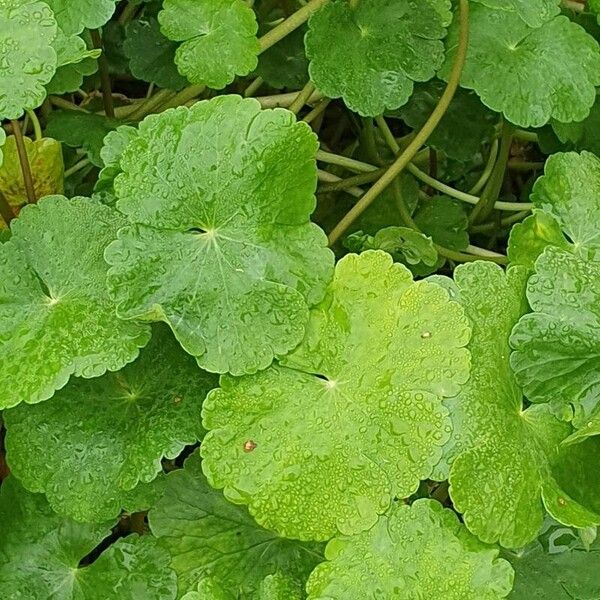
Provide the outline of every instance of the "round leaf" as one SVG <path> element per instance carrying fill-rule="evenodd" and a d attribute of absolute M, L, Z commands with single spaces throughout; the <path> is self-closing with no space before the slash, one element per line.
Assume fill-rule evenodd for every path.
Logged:
<path fill-rule="evenodd" d="M 45 0 L 56 15 L 59 21 L 61 28 L 66 35 L 79 34 L 85 29 L 97 29 L 103 26 L 111 17 L 115 10 L 116 0 Z"/>
<path fill-rule="evenodd" d="M 385 110 L 398 108 L 407 102 L 413 91 L 413 82 L 430 80 L 442 64 L 444 55 L 442 39 L 451 20 L 449 0 L 422 0 L 417 3 L 410 0 L 360 0 L 354 9 L 347 0 L 332 0 L 311 17 L 305 42 L 307 55 L 310 61 L 309 73 L 317 88 L 330 98 L 342 98 L 348 107 L 364 116 L 377 116 Z"/>
<path fill-rule="evenodd" d="M 114 597 L 116 590 L 120 600 L 174 600 L 176 586 L 175 575 L 168 567 L 168 554 L 150 537 L 129 536 L 120 539 L 106 550 L 89 566 L 80 567 L 79 562 L 111 534 L 111 524 L 81 524 L 59 516 L 51 510 L 43 495 L 29 493 L 12 477 L 8 477 L 0 488 L 0 578 L 3 595 L 8 598 L 71 600 L 103 600 Z"/>
<path fill-rule="evenodd" d="M 560 13 L 560 0 L 476 0 L 474 1 L 493 9 L 514 12 L 531 27 L 538 27 Z"/>
<path fill-rule="evenodd" d="M 579 121 L 587 117 L 596 97 L 595 86 L 600 85 L 600 48 L 597 42 L 580 27 L 564 16 L 555 17 L 536 28 L 530 26 L 515 12 L 491 9 L 478 3 L 471 7 L 469 45 L 461 82 L 462 86 L 476 91 L 486 106 L 503 113 L 510 122 L 523 127 L 541 127 L 553 118 L 562 122 Z M 447 52 L 446 63 L 440 73 L 447 78 L 455 58 L 459 27 L 453 23 L 446 41 Z"/>
<path fill-rule="evenodd" d="M 308 220 L 314 207 L 316 138 L 305 123 L 296 123 L 293 113 L 280 109 L 261 111 L 258 101 L 231 96 L 223 96 L 188 108 L 179 108 L 145 120 L 119 160 L 122 172 L 115 181 L 119 209 L 136 224 L 119 232 L 119 239 L 108 247 L 105 256 L 112 268 L 108 277 L 121 317 L 167 321 L 184 348 L 197 358 L 199 365 L 213 372 L 250 373 L 268 366 L 276 355 L 285 354 L 302 340 L 310 306 L 321 300 L 331 275 L 333 258 L 322 231 Z"/>
<path fill-rule="evenodd" d="M 507 596 L 512 588 L 513 571 L 508 562 L 498 558 L 498 550 L 482 544 L 461 525 L 453 512 L 433 500 L 421 499 L 415 501 L 411 506 L 395 503 L 387 514 L 381 517 L 372 529 L 352 537 L 337 538 L 329 542 L 326 551 L 327 561 L 318 566 L 311 575 L 307 585 L 308 600 L 354 600 L 358 598 L 401 598 L 405 600 L 418 600 L 425 598 L 452 600 L 498 600 Z"/>
<path fill-rule="evenodd" d="M 177 574 L 180 595 L 198 590 L 197 583 L 209 576 L 213 581 L 200 586 L 210 599 L 208 589 L 221 588 L 223 594 L 214 596 L 215 600 L 229 598 L 229 592 L 236 598 L 254 598 L 266 576 L 279 573 L 303 583 L 312 569 L 321 559 L 320 546 L 313 544 L 305 544 L 277 537 L 274 533 L 262 529 L 251 519 L 245 509 L 228 503 L 221 493 L 212 489 L 202 475 L 199 456 L 197 452 L 186 461 L 184 469 L 171 473 L 167 478 L 167 488 L 162 500 L 149 512 L 149 520 L 152 532 L 157 536 L 162 547 L 166 548 L 171 556 L 171 565 Z"/>
<path fill-rule="evenodd" d="M 51 196 L 23 209 L 19 218 L 12 223 L 12 238 L 0 247 L 0 354 L 5 357 L 0 375 L 0 408 L 9 408 L 22 402 L 33 403 L 48 399 L 74 375 L 90 378 L 104 374 L 107 370 L 116 371 L 137 357 L 139 350 L 150 339 L 148 326 L 118 320 L 105 286 L 107 268 L 102 255 L 104 248 L 124 223 L 123 218 L 111 208 L 85 198 L 66 199 L 59 196 Z"/>
<path fill-rule="evenodd" d="M 102 521 L 117 516 L 124 504 L 125 492 L 132 489 L 140 482 L 151 482 L 161 470 L 161 458 L 176 458 L 185 446 L 197 442 L 203 435 L 200 411 L 205 394 L 216 385 L 216 378 L 198 369 L 193 358 L 183 352 L 166 327 L 156 328 L 153 338 L 138 360 L 121 371 L 90 380 L 78 379 L 73 381 L 50 401 L 33 406 L 22 405 L 5 413 L 7 460 L 12 471 L 29 490 L 46 493 L 52 508 L 60 513 L 82 521 Z"/>
<path fill-rule="evenodd" d="M 215 89 L 221 89 L 233 81 L 236 75 L 247 75 L 255 69 L 258 62 L 259 44 L 256 35 L 258 28 L 254 11 L 242 0 L 213 0 L 201 2 L 194 0 L 164 0 L 163 9 L 158 16 L 162 33 L 172 41 L 183 42 L 177 50 L 175 58 L 179 71 L 183 75 L 192 83 L 198 85 L 206 85 Z"/>
<path fill-rule="evenodd" d="M 154 83 L 160 87 L 177 90 L 185 86 L 187 81 L 185 77 L 180 75 L 175 64 L 175 55 L 178 45 L 164 36 L 161 32 L 157 19 L 149 18 L 132 22 L 128 25 L 123 50 L 129 61 L 129 67 L 133 76 L 149 83 Z"/>
<path fill-rule="evenodd" d="M 34 109 L 42 103 L 46 94 L 44 85 L 52 79 L 57 67 L 57 53 L 51 45 L 57 33 L 57 24 L 52 12 L 46 3 L 28 0 L 5 0 L 0 6 L 0 46 L 2 50 L 2 60 L 0 64 L 0 119 L 19 119 L 25 110 Z"/>
<path fill-rule="evenodd" d="M 312 311 L 306 338 L 282 363 L 254 376 L 237 379 L 222 376 L 221 388 L 208 395 L 203 410 L 204 425 L 209 431 L 202 445 L 203 467 L 212 486 L 225 489 L 225 495 L 234 502 L 248 504 L 257 522 L 288 537 L 325 540 L 338 532 L 350 534 L 370 528 L 390 504 L 393 497 L 406 497 L 416 490 L 420 480 L 428 477 L 441 455 L 441 447 L 448 439 L 452 427 L 440 398 L 455 395 L 468 377 L 469 355 L 465 349 L 470 329 L 459 305 L 449 300 L 447 292 L 433 283 L 413 282 L 410 272 L 382 251 L 369 251 L 359 255 L 347 255 L 337 265 L 334 279 L 323 302 Z"/>

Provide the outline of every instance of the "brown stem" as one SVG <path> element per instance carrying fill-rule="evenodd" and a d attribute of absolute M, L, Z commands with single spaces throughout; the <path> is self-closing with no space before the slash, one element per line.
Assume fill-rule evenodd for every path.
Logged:
<path fill-rule="evenodd" d="M 93 44 L 96 49 L 100 49 L 101 53 L 97 60 L 98 60 L 102 90 L 103 102 L 106 115 L 110 118 L 115 118 L 114 106 L 113 102 L 111 84 L 108 61 L 104 51 L 100 30 L 91 30 L 91 35 Z"/>
<path fill-rule="evenodd" d="M 3 193 L 0 191 L 0 215 L 8 227 L 10 223 L 16 216 L 11 206 L 6 199 Z"/>
<path fill-rule="evenodd" d="M 15 138 L 17 150 L 27 197 L 29 203 L 35 203 L 37 199 L 36 198 L 32 174 L 28 156 L 26 149 L 23 134 L 19 122 L 15 120 L 10 120 Z"/>

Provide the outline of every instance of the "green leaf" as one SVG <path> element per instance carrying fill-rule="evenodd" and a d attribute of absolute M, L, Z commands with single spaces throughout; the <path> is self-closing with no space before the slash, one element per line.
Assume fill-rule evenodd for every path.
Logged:
<path fill-rule="evenodd" d="M 131 126 L 123 125 L 108 133 L 104 138 L 102 147 L 100 150 L 100 157 L 103 167 L 99 174 L 94 190 L 96 192 L 108 192 L 114 195 L 114 181 L 117 175 L 121 173 L 120 161 L 123 153 L 128 144 L 137 136 L 138 129 Z"/>
<path fill-rule="evenodd" d="M 74 375 L 89 378 L 104 374 L 107 370 L 116 371 L 137 357 L 139 350 L 149 340 L 149 327 L 135 323 L 118 321 L 114 305 L 109 299 L 105 286 L 107 268 L 102 255 L 104 248 L 123 224 L 123 218 L 110 208 L 85 198 L 66 199 L 59 196 L 51 196 L 23 209 L 20 217 L 11 224 L 13 234 L 10 241 L 0 246 L 0 354 L 5 357 L 0 375 L 0 408 L 9 408 L 22 402 L 35 403 L 48 399 Z"/>
<path fill-rule="evenodd" d="M 455 299 L 464 306 L 473 328 L 473 335 L 469 346 L 472 356 L 471 377 L 458 396 L 445 402 L 453 419 L 454 430 L 450 442 L 446 445 L 444 459 L 433 476 L 441 480 L 449 476 L 450 494 L 456 509 L 461 513 L 468 529 L 483 541 L 514 548 L 524 545 L 536 537 L 543 520 L 542 491 L 554 485 L 550 466 L 558 451 L 558 444 L 570 433 L 570 426 L 555 419 L 546 406 L 533 406 L 524 411 L 521 391 L 510 368 L 508 339 L 513 326 L 526 309 L 524 294 L 527 270 L 520 267 L 512 267 L 505 273 L 493 263 L 478 261 L 455 269 L 455 280 L 458 291 Z"/>
<path fill-rule="evenodd" d="M 34 190 L 37 199 L 49 195 L 64 193 L 64 164 L 61 144 L 54 139 L 48 138 L 32 140 L 25 136 L 24 143 L 31 170 Z M 28 200 L 16 144 L 15 136 L 10 135 L 6 140 L 3 150 L 4 160 L 0 168 L 0 192 L 9 203 L 15 208 L 19 208 L 26 204 Z"/>
<path fill-rule="evenodd" d="M 260 54 L 256 74 L 260 76 L 271 86 L 278 89 L 283 88 L 300 89 L 308 82 L 308 60 L 305 53 L 304 38 L 308 27 L 304 26 L 299 28 L 265 51 Z"/>
<path fill-rule="evenodd" d="M 82 86 L 85 77 L 94 74 L 98 69 L 97 59 L 92 58 L 84 58 L 80 63 L 66 65 L 58 68 L 50 83 L 46 85 L 46 90 L 48 94 L 61 95 L 67 93 L 74 92 Z"/>
<path fill-rule="evenodd" d="M 459 88 L 443 117 L 428 140 L 430 146 L 445 153 L 449 158 L 464 162 L 470 161 L 481 150 L 481 146 L 492 139 L 498 116 L 487 109 L 473 92 Z M 408 125 L 415 130 L 419 130 L 428 119 L 438 103 L 446 86 L 443 82 L 436 79 L 424 84 L 417 85 L 408 103 L 395 113 Z"/>
<path fill-rule="evenodd" d="M 344 242 L 345 247 L 354 252 L 361 252 L 365 250 L 382 250 L 390 254 L 396 262 L 400 262 L 410 267 L 421 264 L 426 268 L 435 265 L 438 259 L 438 255 L 431 239 L 413 229 L 402 227 L 387 227 L 379 231 L 373 236 L 365 234 L 361 231 L 355 233 L 348 237 Z"/>
<path fill-rule="evenodd" d="M 541 210 L 534 210 L 533 214 L 529 216 L 523 221 L 513 226 L 510 233 L 507 255 L 511 264 L 516 265 L 522 265 L 533 271 L 535 263 L 538 258 L 549 245 L 566 250 L 570 250 L 570 245 L 565 238 L 557 221 L 552 215 Z"/>
<path fill-rule="evenodd" d="M 418 227 L 436 243 L 449 249 L 459 251 L 465 250 L 469 244 L 468 227 L 468 219 L 463 207 L 460 203 L 446 196 L 434 196 L 421 203 L 414 216 L 414 220 Z"/>
<path fill-rule="evenodd" d="M 309 306 L 321 300 L 331 276 L 333 257 L 322 231 L 308 220 L 314 208 L 316 137 L 305 123 L 297 123 L 293 114 L 282 109 L 261 111 L 257 100 L 223 96 L 188 108 L 182 107 L 145 120 L 119 160 L 123 173 L 116 178 L 117 206 L 135 224 L 119 231 L 119 239 L 108 247 L 104 256 L 111 266 L 108 283 L 118 304 L 117 313 L 125 319 L 138 318 L 167 321 L 185 350 L 196 357 L 200 366 L 212 372 L 251 373 L 268 366 L 276 355 L 285 354 L 299 343 L 304 334 Z"/>
<path fill-rule="evenodd" d="M 562 149 L 579 151 L 586 150 L 598 155 L 600 154 L 600 136 L 597 134 L 600 127 L 600 98 L 597 96 L 595 104 L 592 107 L 589 115 L 583 121 L 572 123 L 561 123 L 557 121 L 552 121 L 551 126 L 556 138 L 562 143 Z"/>
<path fill-rule="evenodd" d="M 118 123 L 100 115 L 74 111 L 52 111 L 45 132 L 49 136 L 59 140 L 72 148 L 83 148 L 93 165 L 101 167 L 104 165 L 100 155 L 104 140 L 107 134 L 115 129 Z"/>
<path fill-rule="evenodd" d="M 534 28 L 539 27 L 560 13 L 560 0 L 474 0 L 477 2 L 495 10 L 512 12 L 519 16 L 528 25 Z"/>
<path fill-rule="evenodd" d="M 407 0 L 361 0 L 353 9 L 346 0 L 332 0 L 311 17 L 305 41 L 311 78 L 320 91 L 330 98 L 342 98 L 348 107 L 364 116 L 376 116 L 388 109 L 395 109 L 405 104 L 411 95 L 415 81 L 429 81 L 444 61 L 443 39 L 451 19 L 449 0 L 423 0 L 418 3 Z"/>
<path fill-rule="evenodd" d="M 596 98 L 595 86 L 600 85 L 600 48 L 597 42 L 580 27 L 564 16 L 555 17 L 536 28 L 530 26 L 515 12 L 491 9 L 476 3 L 470 10 L 470 33 L 466 64 L 462 74 L 461 85 L 476 92 L 487 107 L 504 114 L 509 121 L 522 127 L 541 127 L 553 118 L 562 122 L 580 121 L 587 117 Z M 446 40 L 447 56 L 440 75 L 447 78 L 455 58 L 459 26 L 454 22 Z"/>
<path fill-rule="evenodd" d="M 508 599 L 513 600 L 592 600 L 600 597 L 600 580 L 598 576 L 600 569 L 600 542 L 596 541 L 587 552 L 580 544 L 573 547 L 552 552 L 537 540 L 530 545 L 517 553 L 506 555 L 515 570 L 514 589 Z"/>
<path fill-rule="evenodd" d="M 2 60 L 0 64 L 0 119 L 19 119 L 26 110 L 34 109 L 42 103 L 46 95 L 44 87 L 52 78 L 57 68 L 57 56 L 52 44 L 57 32 L 57 25 L 53 14 L 46 3 L 28 0 L 5 0 L 0 6 L 0 47 L 2 47 Z"/>
<path fill-rule="evenodd" d="M 117 373 L 110 373 L 100 378 L 74 380 L 50 401 L 33 406 L 22 405 L 5 413 L 7 458 L 13 473 L 30 491 L 46 493 L 53 510 L 80 521 L 103 521 L 117 516 L 124 504 L 125 493 L 141 482 L 149 483 L 161 472 L 161 458 L 175 459 L 185 446 L 199 441 L 204 433 L 201 424 L 201 406 L 206 393 L 217 384 L 217 378 L 198 369 L 193 358 L 183 352 L 166 326 L 156 328 L 152 339 L 138 360 Z"/>
<path fill-rule="evenodd" d="M 118 590 L 119 600 L 170 600 L 174 598 L 176 583 L 175 575 L 168 567 L 168 554 L 150 537 L 128 536 L 111 545 L 89 566 L 79 566 L 79 562 L 111 534 L 111 524 L 81 524 L 59 516 L 52 512 L 43 495 L 28 493 L 14 477 L 8 477 L 0 488 L 0 580 L 5 598 L 72 600 L 103 600 L 113 597 Z"/>
<path fill-rule="evenodd" d="M 197 583 L 209 575 L 213 580 L 211 588 L 216 586 L 242 600 L 254 600 L 265 576 L 280 572 L 303 583 L 312 569 L 322 558 L 319 544 L 305 544 L 281 538 L 257 525 L 249 516 L 245 509 L 228 503 L 223 496 L 208 485 L 202 473 L 199 454 L 195 453 L 186 461 L 184 469 L 167 475 L 168 486 L 165 495 L 149 513 L 150 530 L 159 538 L 160 545 L 170 551 L 172 567 L 178 575 L 179 596 L 198 589 Z M 214 596 L 215 599 L 229 596 Z"/>
<path fill-rule="evenodd" d="M 312 311 L 307 335 L 299 347 L 281 362 L 256 375 L 243 378 L 221 377 L 221 388 L 210 393 L 203 407 L 204 425 L 209 431 L 201 447 L 205 472 L 212 486 L 225 489 L 225 496 L 237 503 L 247 504 L 259 523 L 288 537 L 325 540 L 339 532 L 349 535 L 370 528 L 395 497 L 406 497 L 416 490 L 420 480 L 428 477 L 441 455 L 441 449 L 450 436 L 451 424 L 440 399 L 455 395 L 468 377 L 469 357 L 465 348 L 470 330 L 460 305 L 449 300 L 446 290 L 426 282 L 413 282 L 409 271 L 382 251 L 367 251 L 360 255 L 348 255 L 337 263 L 334 279 L 323 302 Z"/>
<path fill-rule="evenodd" d="M 157 20 L 153 18 L 145 18 L 131 23 L 127 26 L 125 41 L 123 47 L 124 52 L 129 60 L 129 67 L 133 76 L 149 83 L 154 83 L 159 87 L 176 90 L 183 88 L 187 82 L 186 78 L 180 75 L 175 64 L 175 56 L 178 44 L 168 39 L 162 34 Z"/>
<path fill-rule="evenodd" d="M 548 246 L 535 262 L 535 273 L 529 280 L 527 294 L 533 312 L 523 317 L 515 328 L 510 341 L 514 351 L 510 361 L 529 400 L 533 402 L 551 402 L 555 406 L 572 406 L 576 412 L 574 422 L 577 427 L 584 426 L 600 402 L 600 343 L 598 333 L 600 325 L 600 235 L 597 224 L 600 220 L 600 160 L 590 152 L 555 154 L 547 162 L 544 175 L 534 185 L 532 196 L 533 203 L 556 220 L 572 244 L 563 243 L 562 247 Z"/>
<path fill-rule="evenodd" d="M 258 61 L 259 45 L 256 35 L 258 28 L 253 10 L 242 0 L 212 0 L 208 2 L 197 2 L 197 0 L 164 0 L 163 9 L 158 16 L 162 33 L 175 42 L 182 42 L 176 52 L 175 60 L 180 73 L 192 83 L 198 85 L 206 85 L 215 89 L 221 89 L 233 81 L 236 76 L 247 75 L 256 68 Z"/>
<path fill-rule="evenodd" d="M 103 26 L 111 17 L 115 10 L 116 0 L 45 0 L 56 15 L 62 30 L 67 35 L 79 34 L 85 29 L 97 29 Z"/>
<path fill-rule="evenodd" d="M 507 596 L 512 588 L 513 571 L 508 562 L 498 558 L 498 550 L 481 543 L 460 524 L 455 514 L 433 500 L 418 499 L 411 506 L 394 503 L 388 513 L 380 518 L 372 529 L 355 536 L 336 538 L 329 542 L 326 551 L 327 561 L 318 566 L 311 575 L 307 587 L 309 600 L 354 600 L 358 598 L 403 598 L 414 600 L 425 598 L 452 600 L 498 600 Z"/>
<path fill-rule="evenodd" d="M 600 260 L 600 229 L 597 225 L 600 221 L 600 159 L 589 152 L 576 153 L 570 152 L 557 154 L 550 156 L 545 165 L 544 175 L 537 180 L 533 188 L 531 199 L 535 206 L 553 216 L 574 246 L 575 251 L 590 250 L 597 254 L 596 260 Z"/>

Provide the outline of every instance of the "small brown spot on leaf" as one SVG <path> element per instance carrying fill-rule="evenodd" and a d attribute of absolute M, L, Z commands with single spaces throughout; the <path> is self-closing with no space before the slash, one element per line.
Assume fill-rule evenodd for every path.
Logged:
<path fill-rule="evenodd" d="M 243 448 L 245 453 L 249 453 L 253 451 L 257 446 L 257 444 L 252 440 L 247 440 L 244 444 Z"/>

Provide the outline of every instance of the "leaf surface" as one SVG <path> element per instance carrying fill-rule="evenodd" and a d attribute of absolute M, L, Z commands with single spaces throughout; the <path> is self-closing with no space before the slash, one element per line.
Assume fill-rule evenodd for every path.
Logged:
<path fill-rule="evenodd" d="M 344 0 L 334 0 L 312 15 L 305 41 L 310 75 L 318 89 L 330 98 L 342 98 L 348 107 L 364 116 L 378 116 L 387 109 L 395 109 L 405 104 L 412 94 L 415 81 L 429 81 L 443 62 L 443 39 L 451 19 L 450 4 L 447 0 L 423 0 L 418 3 L 407 0 L 361 0 L 354 9 Z"/>
<path fill-rule="evenodd" d="M 314 193 L 316 181 L 315 136 L 304 123 L 296 123 L 293 114 L 282 109 L 262 111 L 257 101 L 227 95 L 197 104 L 190 109 L 179 108 L 145 120 L 119 160 L 122 172 L 116 179 L 117 206 L 134 223 L 119 232 L 119 239 L 108 247 L 105 256 L 112 268 L 108 278 L 121 317 L 167 321 L 185 350 L 195 356 L 202 367 L 212 372 L 229 372 L 239 375 L 267 367 L 276 355 L 285 354 L 301 341 L 308 317 L 308 306 L 320 301 L 331 276 L 333 257 L 322 231 L 308 221 L 315 204 Z"/>
<path fill-rule="evenodd" d="M 74 375 L 88 378 L 100 376 L 108 370 L 116 371 L 137 357 L 139 350 L 150 339 L 148 326 L 119 320 L 106 289 L 106 273 L 108 269 L 103 259 L 103 250 L 125 221 L 116 211 L 86 198 L 66 199 L 60 196 L 51 196 L 24 208 L 20 217 L 11 224 L 12 238 L 0 247 L 0 353 L 3 357 L 4 368 L 0 372 L 0 408 L 9 408 L 22 402 L 35 403 L 48 399 Z"/>
<path fill-rule="evenodd" d="M 333 538 L 326 548 L 326 562 L 319 565 L 311 575 L 307 587 L 309 600 L 350 600 L 373 597 L 419 600 L 423 598 L 443 598 L 449 600 L 498 600 L 507 596 L 512 586 L 513 572 L 508 562 L 498 558 L 498 550 L 481 543 L 460 524 L 456 515 L 433 500 L 419 499 L 410 506 L 397 503 L 369 530 L 352 537 Z"/>
<path fill-rule="evenodd" d="M 221 89 L 234 80 L 235 76 L 249 74 L 256 68 L 258 60 L 259 45 L 256 35 L 258 28 L 254 11 L 242 0 L 212 0 L 208 2 L 197 2 L 197 0 L 165 0 L 158 18 L 162 33 L 175 42 L 182 42 L 176 52 L 175 59 L 180 73 L 192 83 L 198 85 L 206 85 L 215 89 Z"/>
<path fill-rule="evenodd" d="M 370 528 L 389 506 L 393 497 L 405 497 L 416 491 L 419 481 L 428 477 L 441 456 L 442 445 L 448 440 L 452 426 L 440 399 L 455 395 L 468 377 L 469 356 L 465 348 L 470 330 L 461 308 L 438 285 L 413 281 L 410 272 L 382 251 L 367 251 L 360 255 L 347 255 L 337 264 L 335 277 L 323 302 L 312 311 L 307 335 L 299 347 L 282 361 L 257 375 L 238 379 L 223 376 L 220 389 L 209 394 L 203 409 L 204 423 L 209 432 L 202 446 L 204 470 L 212 486 L 225 489 L 225 496 L 237 503 L 247 504 L 258 522 L 289 537 L 326 540 L 339 531 L 347 535 Z"/>
<path fill-rule="evenodd" d="M 100 378 L 74 380 L 50 401 L 31 406 L 22 405 L 4 413 L 7 430 L 7 459 L 12 471 L 29 490 L 46 493 L 51 505 L 57 512 L 82 521 L 102 521 L 117 516 L 125 502 L 126 492 L 141 482 L 149 483 L 161 472 L 161 458 L 175 459 L 185 446 L 199 441 L 203 434 L 201 423 L 201 405 L 208 391 L 217 384 L 216 377 L 198 369 L 193 358 L 183 352 L 165 325 L 156 328 L 152 339 L 138 360 L 117 373 L 109 373 Z"/>
<path fill-rule="evenodd" d="M 209 486 L 202 474 L 200 457 L 196 452 L 186 461 L 184 469 L 169 474 L 166 493 L 149 514 L 150 526 L 160 543 L 171 554 L 171 565 L 177 574 L 180 595 L 198 590 L 197 583 L 208 577 L 214 581 L 202 584 L 202 590 L 210 597 L 206 590 L 220 588 L 223 594 L 214 596 L 215 600 L 238 598 L 242 600 L 258 600 L 256 595 L 265 577 L 279 573 L 303 583 L 312 569 L 322 558 L 319 545 L 302 543 L 277 537 L 277 535 L 258 526 L 248 514 L 245 508 L 233 505 L 226 501 L 222 494 Z"/>

